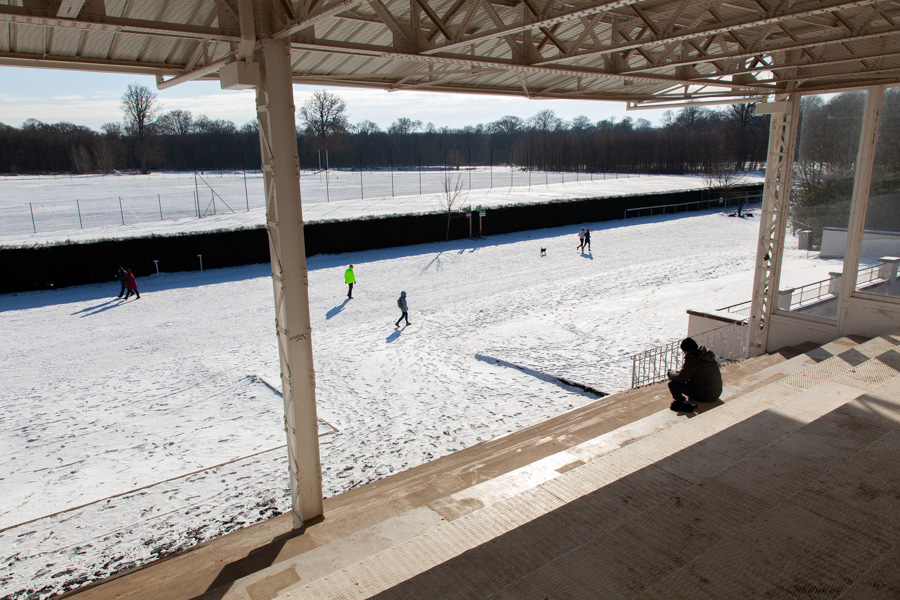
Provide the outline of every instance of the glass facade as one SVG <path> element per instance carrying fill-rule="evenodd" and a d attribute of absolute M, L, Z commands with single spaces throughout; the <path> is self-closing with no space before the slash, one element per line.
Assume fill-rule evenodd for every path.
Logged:
<path fill-rule="evenodd" d="M 866 99 L 866 92 L 849 92 L 839 94 L 804 96 L 801 101 L 796 154 L 793 172 L 789 210 L 791 226 L 800 248 L 819 251 L 821 259 L 843 259 Z M 816 281 L 793 281 L 781 276 L 777 308 L 833 319 L 837 318 L 838 303 L 843 269 L 838 262 L 827 278 Z"/>
<path fill-rule="evenodd" d="M 898 266 L 900 262 L 900 88 L 884 89 L 877 135 L 872 177 L 869 195 L 866 202 L 866 216 L 857 279 L 856 290 L 867 293 L 900 297 L 900 284 L 898 280 Z"/>

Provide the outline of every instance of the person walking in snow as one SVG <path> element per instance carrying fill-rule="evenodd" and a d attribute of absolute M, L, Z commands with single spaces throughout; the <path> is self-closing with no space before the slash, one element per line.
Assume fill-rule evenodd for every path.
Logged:
<path fill-rule="evenodd" d="M 591 251 L 590 242 L 590 230 L 586 228 L 583 241 L 582 250 L 583 254 L 585 247 L 588 253 L 592 252 Z"/>
<path fill-rule="evenodd" d="M 353 265 L 351 264 L 344 273 L 345 281 L 349 286 L 347 298 L 352 300 L 352 292 L 353 286 L 356 280 L 354 274 L 353 269 Z"/>
<path fill-rule="evenodd" d="M 400 326 L 400 322 L 405 319 L 406 325 L 410 325 L 408 317 L 408 304 L 406 298 L 406 292 L 402 291 L 400 296 L 397 301 L 399 309 L 401 309 L 402 313 L 395 325 L 397 328 Z"/>
<path fill-rule="evenodd" d="M 585 229 L 583 226 L 578 234 L 579 239 L 579 243 L 578 250 L 583 252 L 583 249 L 585 241 Z"/>
<path fill-rule="evenodd" d="M 716 356 L 712 351 L 704 347 L 699 346 L 693 338 L 685 338 L 679 346 L 684 353 L 684 361 L 681 371 L 668 371 L 669 382 L 668 386 L 673 399 L 670 409 L 679 412 L 691 412 L 697 407 L 689 400 L 695 400 L 701 402 L 715 402 L 722 393 L 723 385 L 721 374 Z"/>
<path fill-rule="evenodd" d="M 133 293 L 136 297 L 136 299 L 140 299 L 140 297 L 135 277 L 132 273 L 131 269 L 126 269 L 126 276 L 125 287 L 127 288 L 127 292 L 125 296 L 126 301 Z"/>
<path fill-rule="evenodd" d="M 116 274 L 116 278 L 120 281 L 121 287 L 120 293 L 118 294 L 118 298 L 122 298 L 126 292 L 126 288 L 127 274 L 125 270 L 122 266 L 118 266 Z"/>

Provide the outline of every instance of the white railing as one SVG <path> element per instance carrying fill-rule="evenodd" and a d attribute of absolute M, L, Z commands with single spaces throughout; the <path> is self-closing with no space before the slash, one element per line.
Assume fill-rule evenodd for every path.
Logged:
<path fill-rule="evenodd" d="M 865 285 L 879 280 L 888 279 L 882 272 L 883 265 L 879 264 L 860 270 L 857 277 L 857 288 L 863 287 Z"/>
<path fill-rule="evenodd" d="M 835 276 L 828 279 L 813 283 L 790 290 L 785 290 L 780 293 L 784 295 L 784 300 L 779 299 L 778 308 L 785 310 L 795 310 L 823 299 L 830 299 L 837 296 L 837 289 L 841 276 Z M 882 279 L 881 271 L 882 265 L 875 265 L 858 270 L 857 281 L 857 288 L 861 288 L 873 283 L 880 283 Z M 751 302 L 746 301 L 740 303 L 721 308 L 716 310 L 744 317 L 749 317 Z M 786 300 L 790 293 L 790 301 Z"/>
<path fill-rule="evenodd" d="M 680 348 L 681 339 L 637 354 L 632 356 L 632 389 L 665 380 L 669 370 L 679 370 L 683 364 L 683 354 Z M 746 334 L 747 323 L 743 322 L 724 326 L 692 337 L 700 345 L 714 350 L 720 362 L 733 360 L 745 357 L 747 349 Z"/>
<path fill-rule="evenodd" d="M 633 208 L 629 208 L 624 211 L 624 218 L 630 218 L 660 214 L 676 213 L 685 211 L 715 208 L 725 208 L 732 206 L 755 204 L 760 203 L 763 195 L 762 191 L 747 191 L 736 193 L 732 192 L 728 193 L 706 192 L 701 200 L 680 203 L 649 206 Z"/>

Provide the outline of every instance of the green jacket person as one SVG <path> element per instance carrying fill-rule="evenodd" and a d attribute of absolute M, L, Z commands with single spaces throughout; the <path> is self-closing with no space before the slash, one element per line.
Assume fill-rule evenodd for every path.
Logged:
<path fill-rule="evenodd" d="M 353 265 L 351 264 L 344 273 L 345 281 L 349 286 L 347 298 L 352 300 L 352 292 L 353 286 L 356 280 L 354 274 L 353 269 Z"/>

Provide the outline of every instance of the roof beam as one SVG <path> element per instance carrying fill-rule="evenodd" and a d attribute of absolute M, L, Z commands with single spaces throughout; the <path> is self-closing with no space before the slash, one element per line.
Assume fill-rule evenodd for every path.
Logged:
<path fill-rule="evenodd" d="M 36 11 L 27 10 L 21 7 L 0 4 L 0 21 L 14 24 L 35 25 L 65 29 L 83 30 L 110 33 L 123 33 L 174 38 L 201 39 L 230 42 L 240 42 L 240 35 L 238 31 L 184 24 L 153 22 L 134 19 L 110 17 L 100 17 L 90 20 L 61 18 Z"/>
<path fill-rule="evenodd" d="M 771 84 L 738 84 L 709 79 L 686 79 L 657 75 L 625 75 L 589 68 L 519 64 L 509 60 L 469 55 L 444 55 L 436 56 L 422 53 L 402 52 L 382 46 L 331 42 L 323 40 L 312 42 L 292 42 L 293 49 L 329 53 L 344 53 L 407 61 L 497 69 L 501 69 L 508 72 L 521 71 L 534 74 L 572 76 L 639 81 L 655 84 L 692 85 L 707 85 L 745 90 L 749 93 L 775 93 Z"/>
<path fill-rule="evenodd" d="M 830 0 L 827 4 L 823 4 L 813 9 L 798 10 L 792 13 L 780 13 L 777 17 L 754 18 L 741 18 L 728 22 L 718 23 L 714 26 L 708 27 L 700 27 L 693 30 L 679 30 L 678 34 L 647 37 L 638 36 L 630 39 L 626 37 L 626 43 L 612 43 L 606 47 L 578 53 L 573 53 L 569 56 L 550 59 L 541 64 L 547 64 L 563 61 L 574 58 L 641 48 L 653 43 L 676 42 L 722 34 L 726 34 L 734 36 L 737 31 L 766 26 L 784 21 L 827 13 L 839 8 L 845 9 L 873 4 L 876 0 L 858 0 L 848 3 L 842 3 L 835 0 Z M 443 52 L 447 50 L 447 46 L 439 46 L 434 48 L 430 52 Z M 547 23 L 545 21 L 535 24 L 518 26 L 524 28 L 534 27 Z M 471 43 L 473 38 L 467 38 L 462 44 L 466 42 Z M 489 38 L 493 32 L 480 37 Z M 556 21 L 557 17 L 547 21 Z"/>
<path fill-rule="evenodd" d="M 750 58 L 761 54 L 769 55 L 790 50 L 801 50 L 813 63 L 806 61 L 796 61 L 779 65 L 758 69 L 732 71 L 732 73 L 739 72 L 761 71 L 796 67 L 811 66 L 822 61 L 822 57 L 811 55 L 811 49 L 833 45 L 841 45 L 849 42 L 866 41 L 888 36 L 897 35 L 900 31 L 899 27 L 895 30 L 859 35 L 845 35 L 838 38 L 817 40 L 804 43 L 797 42 L 781 44 L 755 50 L 726 53 L 711 55 L 700 55 L 696 57 L 685 59 L 677 59 L 664 64 L 660 64 L 631 68 L 622 73 L 641 73 L 664 67 L 672 67 L 735 60 Z M 876 55 L 856 55 L 846 60 L 858 60 L 862 58 L 874 58 L 883 52 L 879 51 Z M 553 59 L 540 64 L 558 64 L 563 61 Z"/>

